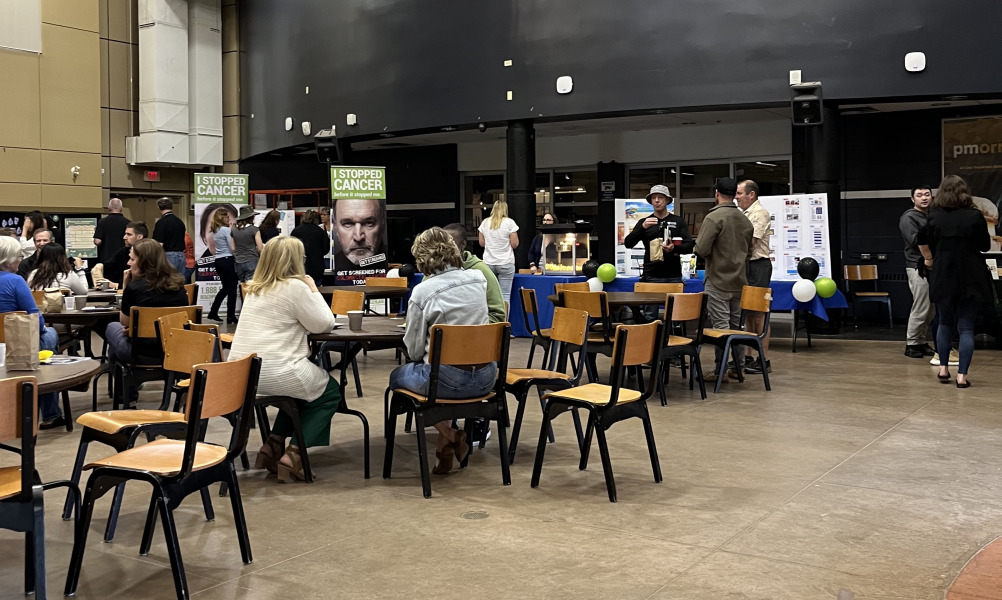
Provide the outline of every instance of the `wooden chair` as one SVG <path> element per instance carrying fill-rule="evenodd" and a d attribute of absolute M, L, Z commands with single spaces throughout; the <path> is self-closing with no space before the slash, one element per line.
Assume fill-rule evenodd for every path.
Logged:
<path fill-rule="evenodd" d="M 44 300 L 45 294 L 44 290 L 31 290 L 32 296 L 38 310 L 41 311 Z"/>
<path fill-rule="evenodd" d="M 856 306 L 857 302 L 880 302 L 887 306 L 889 325 L 893 329 L 893 316 L 890 297 L 889 293 L 878 289 L 878 271 L 876 265 L 845 265 L 843 269 L 845 291 L 852 301 L 854 318 L 858 321 Z M 854 285 L 864 281 L 871 290 L 857 290 Z"/>
<path fill-rule="evenodd" d="M 195 305 L 197 300 L 199 286 L 195 282 L 190 284 L 185 284 L 184 287 L 188 297 L 188 301 L 190 305 Z"/>
<path fill-rule="evenodd" d="M 544 352 L 542 362 L 543 366 L 547 365 L 551 344 L 549 328 L 540 328 L 537 299 L 534 288 L 519 288 L 519 293 L 521 298 L 522 314 L 526 329 L 533 335 L 526 367 L 531 369 L 536 345 L 542 347 Z"/>
<path fill-rule="evenodd" d="M 336 342 L 325 342 L 319 347 L 318 352 L 321 359 L 321 366 L 329 372 L 333 367 L 328 353 L 334 351 L 341 353 L 341 372 L 339 381 L 343 393 L 347 388 L 347 369 L 349 365 L 352 367 L 357 397 L 363 396 L 356 358 L 353 353 L 350 361 L 344 360 L 349 354 L 349 344 Z M 365 293 L 347 290 L 333 290 L 330 306 L 333 314 L 346 316 L 349 311 L 363 310 L 365 302 Z"/>
<path fill-rule="evenodd" d="M 186 306 L 184 307 L 132 307 L 130 318 L 130 329 L 129 333 L 134 350 L 141 340 L 156 340 L 156 345 L 163 349 L 156 323 L 160 317 L 176 313 L 184 313 L 186 321 L 201 322 L 202 306 Z M 113 407 L 116 410 L 128 395 L 129 390 L 142 382 L 163 379 L 166 375 L 162 365 L 162 356 L 139 357 L 140 362 L 135 362 L 135 354 L 132 362 L 117 364 L 115 392 Z"/>
<path fill-rule="evenodd" d="M 190 321 L 185 324 L 184 328 L 189 330 L 202 332 L 211 334 L 215 336 L 219 343 L 220 356 L 222 356 L 223 349 L 227 349 L 231 346 L 233 339 L 233 333 L 220 332 L 219 325 L 210 323 L 206 324 L 196 323 Z"/>
<path fill-rule="evenodd" d="M 121 483 L 131 479 L 150 483 L 153 489 L 140 549 L 140 555 L 148 555 L 158 512 L 162 520 L 177 598 L 188 598 L 189 594 L 173 512 L 187 495 L 216 482 L 227 482 L 243 564 L 251 564 L 252 556 L 234 462 L 243 450 L 247 440 L 251 402 L 256 393 L 261 361 L 253 354 L 236 361 L 196 365 L 190 373 L 192 383 L 185 413 L 187 426 L 184 440 L 159 439 L 94 462 L 86 467 L 93 470 L 87 484 L 79 527 L 79 543 L 75 544 L 65 588 L 65 595 L 75 594 L 82 565 L 86 539 L 96 500 Z M 200 441 L 203 420 L 232 414 L 233 429 L 226 447 Z"/>
<path fill-rule="evenodd" d="M 702 332 L 704 342 L 722 348 L 721 364 L 715 366 L 718 375 L 714 391 L 718 394 L 726 369 L 725 365 L 735 346 L 741 345 L 755 348 L 759 356 L 759 360 L 763 362 L 765 332 L 769 331 L 771 301 L 772 297 L 770 288 L 743 286 L 740 304 L 741 312 L 740 325 L 743 329 L 723 329 L 705 328 Z M 765 313 L 763 332 L 759 334 L 743 330 L 746 317 L 748 312 L 760 312 Z M 767 367 L 762 363 L 762 373 L 766 391 L 771 390 Z M 740 383 L 744 381 L 743 370 L 740 366 L 736 369 Z M 734 353 L 735 365 L 741 365 Z"/>
<path fill-rule="evenodd" d="M 591 291 L 587 282 L 576 282 L 574 283 L 558 283 L 554 284 L 555 293 L 559 294 L 562 291 L 569 291 L 586 292 Z"/>
<path fill-rule="evenodd" d="M 390 478 L 392 465 L 397 415 L 411 412 L 414 416 L 423 492 L 425 498 L 431 498 L 431 486 L 425 436 L 425 425 L 462 418 L 467 418 L 467 434 L 472 426 L 472 419 L 496 420 L 500 424 L 506 416 L 505 393 L 510 327 L 508 322 L 482 325 L 434 325 L 431 330 L 430 358 L 431 372 L 427 397 L 405 389 L 386 389 L 388 407 L 386 441 L 383 472 L 384 479 Z M 498 375 L 494 389 L 483 396 L 458 399 L 438 398 L 439 369 L 441 365 L 466 366 L 488 363 L 497 362 Z M 505 428 L 499 425 L 497 433 L 501 462 L 503 485 L 511 484 Z M 460 463 L 465 468 L 469 456 Z"/>
<path fill-rule="evenodd" d="M 591 320 L 589 331 L 587 350 L 589 382 L 598 382 L 597 366 L 595 358 L 597 354 L 612 356 L 614 341 L 614 332 L 606 292 L 574 291 L 560 291 L 558 295 L 560 306 L 584 311 L 588 313 Z"/>
<path fill-rule="evenodd" d="M 408 279 L 401 277 L 365 277 L 365 286 L 408 288 Z M 384 306 L 384 314 L 390 315 L 390 299 L 386 298 Z M 365 301 L 365 310 L 369 311 L 369 300 Z"/>
<path fill-rule="evenodd" d="M 647 292 L 667 294 L 680 294 L 684 292 L 684 283 L 667 283 L 641 282 L 637 281 L 634 286 L 634 292 Z"/>
<path fill-rule="evenodd" d="M 506 378 L 507 389 L 515 398 L 518 403 L 514 424 L 510 435 L 509 448 L 509 464 L 514 463 L 516 449 L 528 394 L 532 387 L 536 387 L 539 394 L 541 407 L 545 404 L 542 398 L 544 390 L 561 390 L 579 385 L 586 362 L 580 358 L 572 376 L 567 373 L 568 360 L 573 352 L 582 353 L 586 350 L 589 316 L 585 311 L 555 307 L 551 332 L 553 343 L 557 344 L 557 350 L 550 358 L 548 363 L 544 362 L 545 369 L 513 369 L 508 370 Z M 582 440 L 580 421 L 575 411 L 575 422 L 579 445 Z M 548 433 L 550 443 L 555 442 L 552 429 Z"/>
<path fill-rule="evenodd" d="M 538 487 L 546 445 L 546 436 L 553 418 L 567 410 L 576 408 L 588 411 L 589 417 L 581 450 L 579 470 L 587 469 L 592 434 L 597 437 L 610 502 L 618 501 L 605 432 L 614 424 L 628 418 L 636 417 L 642 420 L 655 482 L 660 484 L 662 477 L 647 402 L 660 376 L 659 349 L 664 346 L 664 334 L 667 330 L 659 320 L 645 325 L 619 325 L 616 330 L 610 381 L 611 385 L 592 383 L 544 395 L 545 405 L 530 487 Z M 641 391 L 622 388 L 628 367 L 638 367 L 645 364 L 653 365 L 646 389 L 640 378 Z"/>
<path fill-rule="evenodd" d="M 74 517 L 80 513 L 80 491 L 74 484 L 68 481 L 57 481 L 42 483 L 35 467 L 35 437 L 37 433 L 37 378 L 31 376 L 0 379 L 0 449 L 20 454 L 19 464 L 0 468 L 0 528 L 24 533 L 25 547 L 25 564 L 24 581 L 25 595 L 32 595 L 41 600 L 46 599 L 46 565 L 43 491 L 59 487 L 67 487 L 75 508 Z M 20 439 L 19 447 L 9 446 L 5 442 Z M 74 533 L 74 548 L 79 542 L 79 537 Z"/>
<path fill-rule="evenodd" d="M 706 315 L 707 297 L 704 292 L 687 294 L 681 293 L 667 295 L 664 323 L 669 327 L 665 345 L 661 350 L 662 372 L 662 380 L 658 382 L 659 393 L 662 405 L 668 405 L 664 390 L 670 370 L 669 362 L 673 357 L 680 356 L 689 358 L 689 379 L 690 391 L 698 380 L 702 400 L 706 398 L 706 393 L 699 350 L 703 342 L 703 327 Z M 692 337 L 688 335 L 687 322 L 696 321 L 695 333 Z M 673 335 L 677 328 L 680 335 Z"/>
<path fill-rule="evenodd" d="M 179 411 L 180 396 L 188 390 L 190 380 L 178 381 L 175 372 L 189 373 L 194 365 L 213 361 L 217 342 L 210 334 L 166 327 L 163 323 L 168 317 L 160 318 L 165 350 L 164 368 L 168 373 L 163 402 L 158 410 L 118 410 L 84 413 L 76 421 L 83 428 L 70 480 L 78 486 L 90 443 L 96 442 L 110 446 L 117 452 L 122 452 L 134 446 L 140 436 L 145 436 L 149 442 L 157 435 L 169 435 L 185 429 L 187 425 L 185 415 Z M 124 482 L 115 492 L 104 535 L 104 542 L 111 542 L 114 537 L 124 491 Z M 210 521 L 215 518 L 208 491 L 203 489 L 202 498 L 206 519 Z M 178 395 L 173 411 L 168 411 L 170 393 L 173 389 Z M 64 506 L 63 519 L 68 518 L 71 501 L 68 497 Z"/>

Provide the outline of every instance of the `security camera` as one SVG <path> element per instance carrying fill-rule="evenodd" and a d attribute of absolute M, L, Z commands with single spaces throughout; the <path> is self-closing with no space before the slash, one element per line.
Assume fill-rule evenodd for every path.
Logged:
<path fill-rule="evenodd" d="M 484 123 L 479 123 L 478 125 L 478 129 L 481 133 L 486 132 L 487 128 L 486 124 Z"/>

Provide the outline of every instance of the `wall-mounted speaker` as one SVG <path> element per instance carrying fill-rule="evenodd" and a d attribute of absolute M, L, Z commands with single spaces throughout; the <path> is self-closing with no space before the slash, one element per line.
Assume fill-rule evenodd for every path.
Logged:
<path fill-rule="evenodd" d="M 822 86 L 820 82 L 811 82 L 791 85 L 792 125 L 799 126 L 819 125 L 823 123 L 822 98 Z"/>
<path fill-rule="evenodd" d="M 321 130 L 314 136 L 315 148 L 317 153 L 318 159 L 321 163 L 336 164 L 340 163 L 340 155 L 335 128 Z"/>

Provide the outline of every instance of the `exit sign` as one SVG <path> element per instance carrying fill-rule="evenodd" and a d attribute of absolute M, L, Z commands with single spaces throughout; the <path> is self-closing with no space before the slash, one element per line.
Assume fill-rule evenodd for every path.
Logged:
<path fill-rule="evenodd" d="M 160 172 L 156 170 L 148 170 L 144 172 L 144 181 L 149 182 L 160 182 Z"/>

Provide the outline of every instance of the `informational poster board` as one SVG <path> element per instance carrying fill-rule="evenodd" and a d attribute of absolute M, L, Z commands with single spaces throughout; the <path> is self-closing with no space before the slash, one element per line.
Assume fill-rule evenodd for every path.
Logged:
<path fill-rule="evenodd" d="M 216 211 L 223 210 L 230 214 L 230 227 L 234 224 L 240 206 L 248 204 L 248 190 L 249 176 L 244 174 L 221 174 L 195 173 L 194 178 L 194 193 L 193 198 L 195 233 L 193 239 L 196 261 L 195 281 L 199 286 L 197 303 L 207 310 L 211 307 L 212 300 L 222 287 L 214 266 L 214 258 L 209 248 L 209 239 L 212 235 L 210 227 Z"/>
<path fill-rule="evenodd" d="M 387 235 L 385 167 L 352 167 L 336 166 L 331 168 L 331 197 L 334 198 L 331 215 L 334 258 L 335 285 L 364 285 L 365 278 L 385 276 L 387 272 Z"/>
<path fill-rule="evenodd" d="M 975 205 L 985 218 L 987 231 L 992 238 L 991 252 L 999 252 L 1002 239 L 998 236 L 999 206 L 1002 202 L 1002 115 L 971 118 L 943 120 L 943 175 L 958 175 L 966 180 L 970 188 Z"/>
<path fill-rule="evenodd" d="M 94 243 L 94 235 L 97 223 L 97 218 L 84 218 L 68 217 L 64 219 L 65 241 L 65 248 L 67 256 L 71 258 L 98 258 L 97 247 Z"/>
<path fill-rule="evenodd" d="M 773 226 L 770 240 L 771 256 L 773 263 L 773 280 L 800 280 L 797 268 L 800 258 L 811 256 L 820 264 L 820 276 L 831 277 L 831 259 L 829 231 L 829 212 L 826 194 L 800 194 L 802 195 L 764 196 L 759 198 L 760 203 L 770 213 Z M 624 239 L 638 222 L 653 212 L 651 205 L 642 199 L 617 199 L 614 223 L 616 242 L 615 256 L 617 273 L 624 276 L 641 276 L 644 249 L 642 244 L 638 244 L 632 249 L 625 248 Z M 673 212 L 673 203 L 668 210 Z"/>

